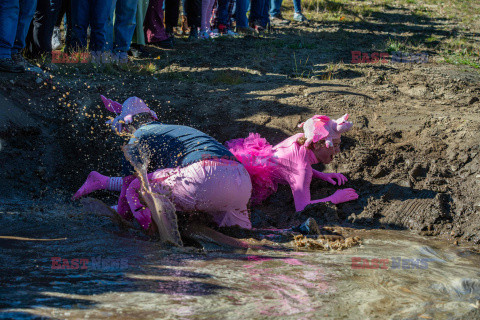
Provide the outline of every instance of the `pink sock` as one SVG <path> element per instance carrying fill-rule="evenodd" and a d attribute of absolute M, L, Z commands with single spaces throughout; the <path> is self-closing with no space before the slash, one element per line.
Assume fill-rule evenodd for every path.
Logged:
<path fill-rule="evenodd" d="M 103 190 L 107 188 L 109 183 L 110 178 L 99 173 L 95 171 L 92 171 L 88 176 L 85 182 L 82 186 L 75 194 L 73 198 L 77 199 L 90 193 L 99 190 Z"/>

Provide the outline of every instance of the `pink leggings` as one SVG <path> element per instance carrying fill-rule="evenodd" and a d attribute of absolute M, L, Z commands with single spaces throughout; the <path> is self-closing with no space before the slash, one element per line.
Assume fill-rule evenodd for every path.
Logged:
<path fill-rule="evenodd" d="M 210 213 L 219 226 L 232 226 L 237 225 L 243 228 L 251 229 L 251 225 L 247 205 L 251 196 L 252 186 L 250 177 L 243 165 L 235 161 L 222 159 L 203 160 L 181 168 L 171 168 L 158 170 L 148 176 L 153 191 L 162 194 L 168 194 L 170 199 L 179 211 L 190 212 L 198 211 Z M 127 200 L 132 210 L 137 209 L 139 201 L 137 191 L 140 187 L 140 182 L 137 178 L 129 186 L 126 194 Z"/>

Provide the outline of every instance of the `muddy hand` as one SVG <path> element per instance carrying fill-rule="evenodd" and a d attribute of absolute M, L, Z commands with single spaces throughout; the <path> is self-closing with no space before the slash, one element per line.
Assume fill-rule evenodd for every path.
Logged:
<path fill-rule="evenodd" d="M 332 195 L 326 198 L 329 201 L 335 204 L 337 204 L 353 200 L 358 199 L 358 195 L 355 190 L 351 188 L 347 188 L 347 189 L 338 190 Z"/>
<path fill-rule="evenodd" d="M 75 200 L 87 195 L 92 192 L 105 189 L 107 186 L 109 181 L 109 177 L 103 175 L 95 171 L 92 171 L 88 176 L 85 182 L 82 186 L 74 195 L 72 199 Z"/>

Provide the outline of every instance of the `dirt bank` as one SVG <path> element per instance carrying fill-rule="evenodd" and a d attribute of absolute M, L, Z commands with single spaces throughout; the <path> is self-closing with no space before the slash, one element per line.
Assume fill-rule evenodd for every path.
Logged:
<path fill-rule="evenodd" d="M 136 65 L 124 67 L 83 64 L 61 66 L 50 74 L 0 75 L 0 163 L 0 190 L 5 199 L 23 197 L 45 201 L 54 192 L 64 202 L 81 184 L 91 169 L 110 175 L 119 175 L 122 138 L 113 136 L 104 124 L 110 114 L 101 104 L 100 93 L 119 102 L 135 94 L 145 100 L 164 122 L 189 125 L 206 132 L 222 142 L 258 132 L 273 144 L 298 131 L 297 125 L 314 114 L 326 114 L 335 118 L 349 112 L 356 127 L 344 137 L 342 144 L 343 153 L 328 167 L 319 169 L 344 173 L 350 180 L 347 186 L 355 188 L 361 194 L 358 201 L 335 206 L 321 205 L 311 206 L 296 216 L 290 189 L 283 187 L 262 205 L 252 209 L 252 219 L 256 227 L 285 227 L 312 215 L 322 224 L 342 224 L 356 228 L 386 228 L 411 229 L 424 235 L 439 236 L 476 245 L 480 244 L 479 162 L 480 144 L 480 76 L 478 69 L 465 65 L 446 64 L 441 43 L 450 43 L 453 39 L 469 37 L 474 48 L 480 36 L 452 18 L 435 17 L 435 7 L 421 13 L 396 1 L 392 5 L 371 9 L 380 13 L 358 19 L 346 11 L 346 19 L 321 21 L 276 30 L 264 36 L 217 40 L 213 42 L 188 43 L 179 38 L 175 50 L 149 49 L 156 58 L 136 61 Z M 350 64 L 352 50 L 380 52 L 403 46 L 412 51 L 422 50 L 429 53 L 429 63 L 399 63 Z M 318 198 L 334 192 L 336 188 L 314 180 L 311 197 Z M 95 195 L 105 200 L 114 200 L 114 194 L 100 192 Z M 415 48 L 410 41 L 412 32 L 416 34 Z"/>

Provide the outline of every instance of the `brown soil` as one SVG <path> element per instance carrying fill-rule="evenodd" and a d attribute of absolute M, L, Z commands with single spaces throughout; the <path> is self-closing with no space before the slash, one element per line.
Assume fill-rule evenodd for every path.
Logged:
<path fill-rule="evenodd" d="M 339 30 L 332 24 L 314 25 L 282 30 L 262 38 L 225 39 L 212 44 L 179 42 L 174 52 L 149 49 L 161 59 L 152 60 L 158 70 L 155 74 L 99 69 L 89 65 L 61 67 L 50 76 L 0 74 L 2 117 L 6 106 L 13 106 L 8 116 L 14 125 L 5 125 L 9 120 L 0 120 L 0 191 L 6 200 L 17 196 L 45 201 L 55 193 L 64 202 L 80 186 L 90 171 L 96 170 L 108 175 L 119 175 L 122 138 L 113 136 L 104 122 L 110 114 L 101 103 L 100 94 L 121 102 L 133 95 L 143 98 L 164 122 L 194 126 L 223 142 L 258 132 L 274 145 L 299 130 L 296 125 L 317 113 L 336 117 L 349 113 L 355 126 L 342 140 L 342 153 L 333 163 L 322 170 L 342 172 L 350 179 L 345 187 L 355 188 L 360 196 L 358 200 L 336 206 L 323 204 L 311 206 L 296 215 L 290 190 L 285 186 L 260 206 L 252 208 L 252 221 L 256 227 L 289 227 L 312 216 L 322 225 L 339 224 L 355 228 L 387 228 L 410 229 L 428 236 L 439 236 L 476 245 L 480 244 L 479 164 L 480 142 L 480 74 L 473 68 L 431 62 L 426 64 L 341 64 L 332 73 L 322 69 L 325 63 L 349 59 L 349 50 L 325 52 L 336 47 L 336 36 L 344 46 L 349 40 L 356 42 L 343 48 L 365 50 L 368 40 L 387 37 L 367 31 L 369 27 L 358 23 L 348 27 L 362 29 L 353 38 L 346 28 Z M 334 192 L 338 188 L 315 180 L 312 184 L 312 199 L 318 199 Z M 288 46 L 299 34 L 307 49 L 294 56 Z M 311 73 L 298 73 L 307 56 L 320 66 Z M 113 194 L 101 192 L 95 195 L 103 199 L 115 199 Z M 287 45 L 279 49 L 277 41 L 284 41 Z M 429 33 L 442 34 L 439 27 Z M 319 48 L 316 44 L 325 44 L 327 49 Z M 405 34 L 412 30 L 405 26 Z"/>

